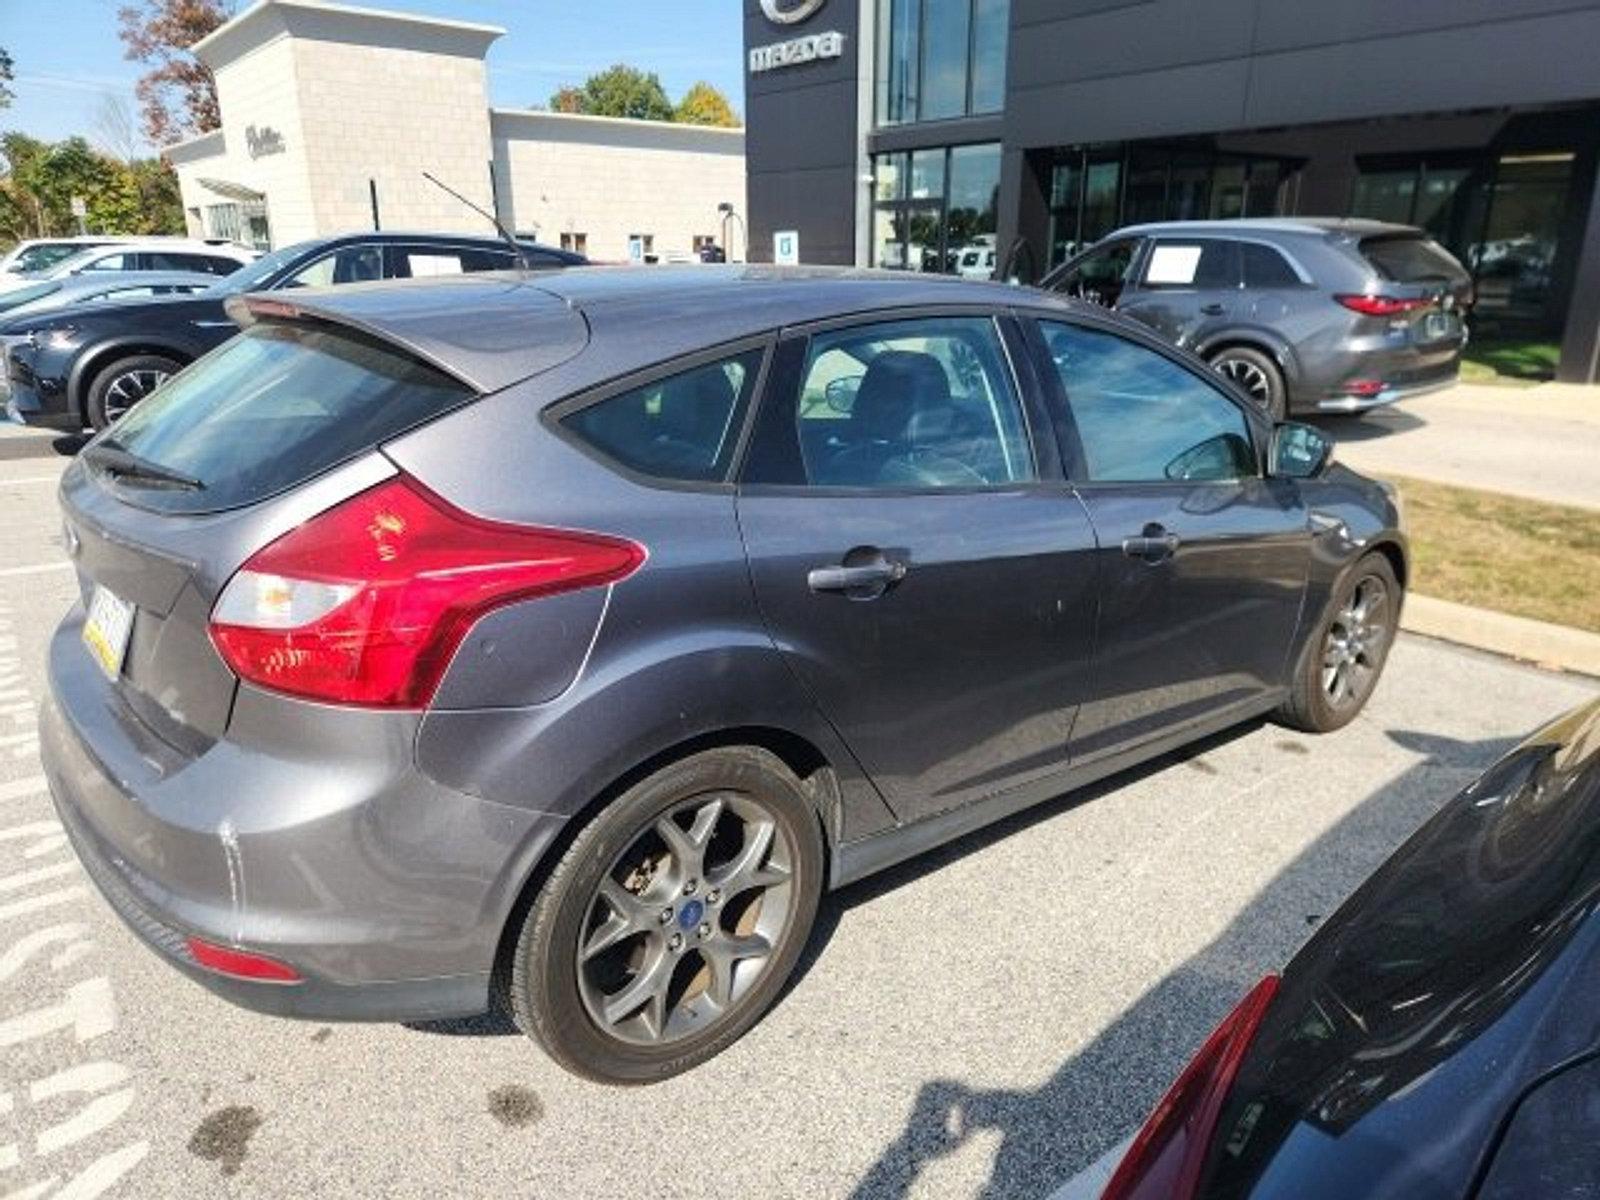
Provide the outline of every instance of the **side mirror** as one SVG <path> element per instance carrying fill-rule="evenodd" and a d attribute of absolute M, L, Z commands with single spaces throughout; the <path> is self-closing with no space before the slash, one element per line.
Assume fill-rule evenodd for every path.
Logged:
<path fill-rule="evenodd" d="M 1286 422 L 1275 425 L 1269 451 L 1269 476 L 1281 478 L 1305 479 L 1317 476 L 1325 469 L 1331 458 L 1334 446 L 1333 440 L 1316 427 L 1294 422 Z"/>

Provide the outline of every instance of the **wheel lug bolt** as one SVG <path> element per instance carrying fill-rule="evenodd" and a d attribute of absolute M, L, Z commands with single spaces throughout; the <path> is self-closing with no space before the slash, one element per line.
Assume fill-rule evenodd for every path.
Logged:
<path fill-rule="evenodd" d="M 659 915 L 660 923 L 664 925 L 671 923 L 674 914 L 672 908 L 668 907 L 663 909 Z"/>
<path fill-rule="evenodd" d="M 699 886 L 696 880 L 690 878 L 683 886 L 683 893 L 686 895 L 693 895 Z"/>
<path fill-rule="evenodd" d="M 677 951 L 682 948 L 683 940 L 681 934 L 674 933 L 669 940 L 668 945 L 670 950 Z"/>
<path fill-rule="evenodd" d="M 708 923 L 704 923 L 700 925 L 698 932 L 701 938 L 705 938 L 710 936 L 712 929 L 711 925 Z"/>
<path fill-rule="evenodd" d="M 720 901 L 721 895 L 719 889 L 713 888 L 708 893 L 706 897 L 706 903 L 714 905 Z"/>

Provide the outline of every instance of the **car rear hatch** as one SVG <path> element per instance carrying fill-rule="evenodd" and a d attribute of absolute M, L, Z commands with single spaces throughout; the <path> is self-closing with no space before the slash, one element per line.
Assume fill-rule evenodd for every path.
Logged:
<path fill-rule="evenodd" d="M 583 319 L 544 293 L 534 291 L 522 304 L 524 341 L 505 363 L 482 358 L 483 345 L 510 334 L 503 310 L 476 324 L 463 368 L 450 365 L 450 348 L 421 317 L 416 297 L 396 294 L 397 322 L 387 327 L 373 293 L 360 300 L 354 317 L 329 294 L 294 304 L 256 300 L 245 313 L 246 331 L 184 372 L 84 449 L 62 480 L 64 539 L 78 572 L 83 609 L 69 618 L 66 634 L 80 638 L 71 672 L 82 683 L 92 662 L 101 681 L 92 700 L 83 686 L 69 700 L 109 706 L 131 740 L 158 758 L 198 756 L 227 729 L 238 683 L 211 640 L 211 609 L 229 578 L 254 552 L 332 506 L 394 474 L 395 468 L 377 449 L 387 440 L 578 352 L 588 340 Z M 459 309 L 473 297 L 423 287 L 454 313 L 433 315 L 461 327 Z M 482 299 L 482 286 L 457 289 Z"/>
<path fill-rule="evenodd" d="M 1386 305 L 1375 305 L 1367 315 L 1405 329 L 1409 341 L 1423 356 L 1433 355 L 1451 356 L 1464 342 L 1464 321 L 1473 301 L 1471 277 L 1444 248 L 1421 232 L 1398 232 L 1364 237 L 1358 242 L 1358 252 L 1380 277 L 1379 292 L 1370 299 L 1390 302 Z"/>

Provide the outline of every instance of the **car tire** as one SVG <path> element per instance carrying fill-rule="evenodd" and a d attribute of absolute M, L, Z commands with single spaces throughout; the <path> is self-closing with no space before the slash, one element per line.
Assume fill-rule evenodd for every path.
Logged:
<path fill-rule="evenodd" d="M 777 998 L 805 947 L 823 888 L 824 851 L 817 813 L 798 781 L 777 757 L 754 746 L 707 750 L 666 766 L 623 792 L 577 834 L 530 904 L 515 942 L 501 1000 L 521 1028 L 565 1068 L 591 1080 L 634 1086 L 667 1079 L 715 1056 L 743 1035 Z"/>
<path fill-rule="evenodd" d="M 1279 366 L 1268 354 L 1250 347 L 1236 346 L 1224 348 L 1211 357 L 1210 362 L 1213 368 L 1230 380 L 1267 414 L 1274 421 L 1284 420 L 1287 415 L 1287 400 L 1285 379 Z"/>
<path fill-rule="evenodd" d="M 182 369 L 183 363 L 161 355 L 145 354 L 131 356 L 116 360 L 97 373 L 90 384 L 85 403 L 85 415 L 90 426 L 97 432 L 107 427 L 168 378 Z"/>
<path fill-rule="evenodd" d="M 1403 592 L 1388 558 L 1381 552 L 1371 552 L 1359 559 L 1342 577 L 1324 619 L 1305 644 L 1297 662 L 1288 697 L 1273 716 L 1282 724 L 1309 732 L 1330 732 L 1345 726 L 1359 714 L 1375 689 L 1397 632 Z"/>

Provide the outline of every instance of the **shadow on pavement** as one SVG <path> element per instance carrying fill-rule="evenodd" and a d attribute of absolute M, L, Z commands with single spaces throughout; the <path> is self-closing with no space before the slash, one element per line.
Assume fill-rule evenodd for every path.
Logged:
<path fill-rule="evenodd" d="M 1313 422 L 1334 438 L 1335 444 L 1373 441 L 1422 428 L 1428 423 L 1415 413 L 1394 407 L 1390 407 L 1361 415 L 1340 415 L 1324 414 L 1312 418 Z"/>
<path fill-rule="evenodd" d="M 1389 735 L 1399 746 L 1429 756 L 1365 800 L 1282 870 L 1216 939 L 1166 976 L 1036 1090 L 976 1090 L 954 1080 L 936 1079 L 922 1084 L 904 1131 L 882 1153 L 852 1194 L 854 1200 L 887 1200 L 907 1195 L 926 1165 L 959 1149 L 973 1134 L 996 1130 L 1002 1138 L 990 1179 L 980 1195 L 987 1200 L 1038 1199 L 1093 1162 L 1139 1124 L 1205 1036 L 1263 974 L 1281 967 L 1320 921 L 1447 799 L 1516 743 L 1514 738 L 1464 742 L 1417 732 L 1395 731 Z"/>

